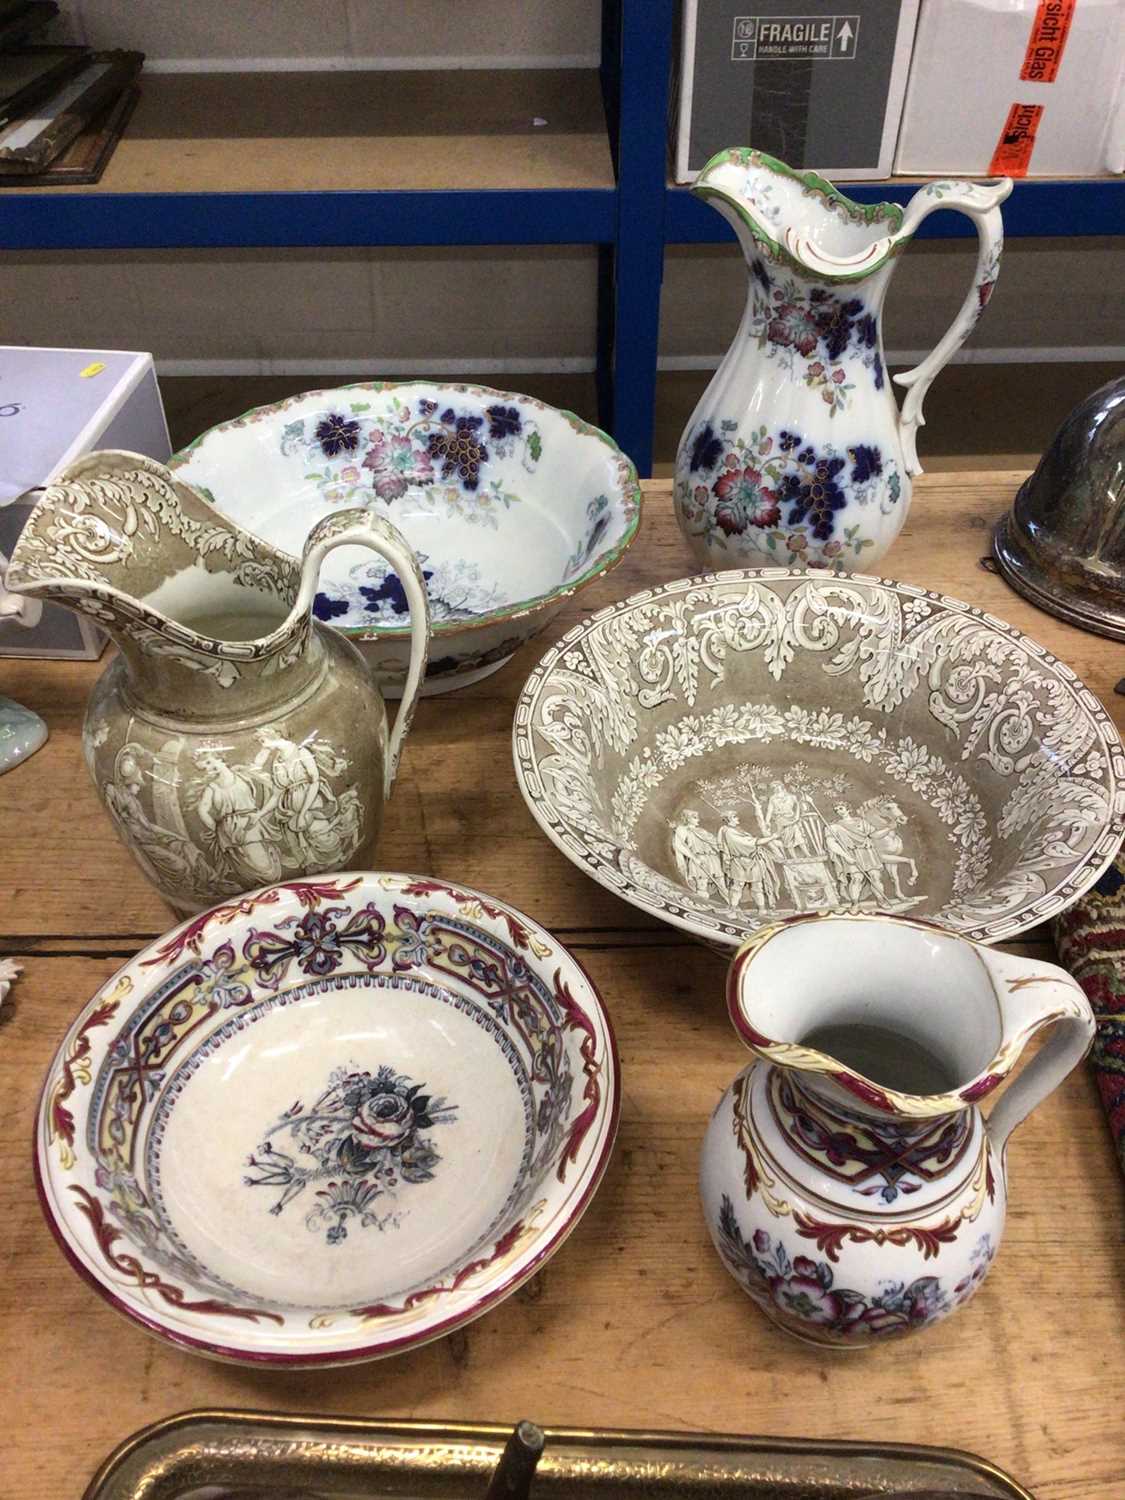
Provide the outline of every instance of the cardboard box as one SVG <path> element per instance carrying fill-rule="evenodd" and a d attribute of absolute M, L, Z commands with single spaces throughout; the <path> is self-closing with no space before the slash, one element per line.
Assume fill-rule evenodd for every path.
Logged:
<path fill-rule="evenodd" d="M 119 448 L 139 452 L 163 462 L 170 456 L 171 447 L 152 357 L 146 353 L 0 346 L 0 554 L 9 555 L 35 502 L 13 503 L 23 493 L 48 482 L 68 463 L 98 448 Z M 11 620 L 0 620 L 0 656 L 96 659 L 105 647 L 106 635 L 84 617 L 47 601 L 38 624 L 28 629 Z"/>
<path fill-rule="evenodd" d="M 923 0 L 918 26 L 895 164 L 898 173 L 918 175 L 1094 176 L 1121 169 L 1125 146 L 1125 121 L 1119 108 L 1125 59 L 1125 0 L 951 0 Z"/>
<path fill-rule="evenodd" d="M 919 0 L 851 0 L 850 6 L 789 0 L 683 0 L 674 173 L 676 182 L 692 182 L 712 155 L 728 146 L 751 145 L 797 168 L 814 170 L 834 180 L 877 178 L 890 175 L 907 76 Z"/>

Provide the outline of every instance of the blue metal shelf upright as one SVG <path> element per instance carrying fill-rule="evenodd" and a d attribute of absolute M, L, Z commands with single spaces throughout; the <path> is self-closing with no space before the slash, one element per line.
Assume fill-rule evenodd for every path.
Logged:
<path fill-rule="evenodd" d="M 733 238 L 724 221 L 685 188 L 668 185 L 667 144 L 675 0 L 603 0 L 601 94 L 614 170 L 612 185 L 568 188 L 258 191 L 187 192 L 158 189 L 125 193 L 6 189 L 0 196 L 0 250 L 65 250 L 584 244 L 598 246 L 599 313 L 597 349 L 600 418 L 645 475 L 651 471 L 662 274 L 666 244 L 717 244 Z M 1073 181 L 1034 180 L 1021 182 L 1003 210 L 1007 234 L 1040 236 L 1125 234 L 1125 180 Z M 854 183 L 846 190 L 859 201 L 907 200 L 914 190 L 910 184 Z M 964 216 L 936 213 L 921 226 L 924 237 L 960 237 L 972 232 Z"/>

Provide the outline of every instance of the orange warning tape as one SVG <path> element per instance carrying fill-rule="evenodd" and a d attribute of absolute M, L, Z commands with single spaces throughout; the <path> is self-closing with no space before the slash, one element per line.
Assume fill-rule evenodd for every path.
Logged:
<path fill-rule="evenodd" d="M 1045 106 L 1034 104 L 1014 103 L 1011 108 L 989 166 L 989 174 L 995 176 L 1026 177 L 1033 151 L 1036 135 Z"/>
<path fill-rule="evenodd" d="M 1078 0 L 1040 0 L 1033 22 L 1020 75 L 1021 80 L 1040 83 L 1052 83 L 1056 79 Z"/>

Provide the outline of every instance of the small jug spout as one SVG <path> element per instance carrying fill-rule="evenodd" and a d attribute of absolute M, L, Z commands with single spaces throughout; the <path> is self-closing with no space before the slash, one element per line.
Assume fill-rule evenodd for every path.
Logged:
<path fill-rule="evenodd" d="M 859 204 L 813 172 L 800 173 L 765 153 L 744 146 L 721 151 L 708 162 L 692 186 L 693 193 L 709 202 L 732 227 L 748 260 L 763 251 L 770 260 L 788 262 L 797 275 L 817 277 L 820 281 L 858 281 L 878 271 L 892 251 L 903 222 L 903 208 L 893 203 Z"/>

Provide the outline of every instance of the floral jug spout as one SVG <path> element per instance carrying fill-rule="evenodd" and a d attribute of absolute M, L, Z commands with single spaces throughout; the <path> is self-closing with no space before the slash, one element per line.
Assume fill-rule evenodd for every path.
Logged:
<path fill-rule="evenodd" d="M 82 743 L 88 768 L 116 828 L 143 870 L 177 912 L 195 911 L 257 886 L 298 876 L 371 864 L 374 843 L 425 667 L 429 622 L 426 592 L 414 554 L 394 527 L 364 510 L 337 512 L 312 528 L 301 561 L 267 545 L 220 514 L 204 495 L 152 460 L 129 452 L 100 452 L 79 459 L 42 492 L 11 556 L 6 584 L 21 595 L 50 598 L 90 616 L 111 634 L 120 651 L 96 684 L 87 709 Z M 411 611 L 412 665 L 393 733 L 388 735 L 385 707 L 358 649 L 311 615 L 322 559 L 335 547 L 358 544 L 377 551 L 400 577 Z"/>
<path fill-rule="evenodd" d="M 923 923 L 899 917 L 808 916 L 765 930 L 740 949 L 728 976 L 728 1005 L 735 1029 L 757 1059 L 727 1090 L 710 1124 L 704 1146 L 700 1187 L 710 1234 L 727 1269 L 776 1324 L 810 1342 L 854 1348 L 921 1329 L 963 1305 L 983 1281 L 1002 1238 L 1007 1192 L 1006 1147 L 1013 1128 L 1075 1068 L 1094 1039 L 1094 1014 L 1077 983 L 1057 967 L 1000 953 Z M 1052 1033 L 1017 1078 L 1008 1081 L 1031 1036 L 1049 1026 Z M 1007 1083 L 985 1119 L 979 1107 Z"/>
<path fill-rule="evenodd" d="M 878 563 L 901 529 L 917 473 L 916 429 L 923 424 L 922 401 L 931 381 L 971 333 L 995 286 L 1003 239 L 999 206 L 1011 191 L 1012 182 L 934 182 L 918 190 L 908 205 L 855 203 L 814 173 L 799 174 L 766 154 L 746 147 L 719 152 L 706 166 L 693 187 L 733 228 L 749 267 L 749 294 L 739 332 L 686 427 L 677 456 L 675 500 L 680 526 L 701 562 L 722 568 L 783 563 L 852 572 Z M 883 303 L 896 263 L 926 215 L 938 208 L 964 211 L 977 227 L 980 243 L 973 285 L 948 332 L 919 366 L 894 378 L 907 391 L 900 414 L 886 377 L 881 320 Z"/>

